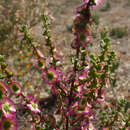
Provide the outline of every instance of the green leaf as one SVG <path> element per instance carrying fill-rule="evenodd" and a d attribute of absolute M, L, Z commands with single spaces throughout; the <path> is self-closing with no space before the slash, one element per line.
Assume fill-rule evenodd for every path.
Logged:
<path fill-rule="evenodd" d="M 115 70 L 117 70 L 119 66 L 119 63 L 114 63 L 116 64 L 113 64 L 111 68 L 110 67 L 111 72 L 115 72 Z"/>
<path fill-rule="evenodd" d="M 1 63 L 4 59 L 4 56 L 2 55 L 0 55 L 0 61 Z"/>

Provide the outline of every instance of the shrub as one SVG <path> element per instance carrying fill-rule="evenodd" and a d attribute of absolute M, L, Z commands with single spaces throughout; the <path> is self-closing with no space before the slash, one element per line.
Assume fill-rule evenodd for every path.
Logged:
<path fill-rule="evenodd" d="M 44 55 L 40 51 L 37 45 L 33 42 L 34 38 L 30 35 L 28 29 L 26 25 L 23 25 L 22 29 L 20 30 L 23 35 L 22 44 L 27 46 L 33 53 L 36 57 L 35 63 L 35 67 L 42 73 L 41 77 L 46 84 L 51 87 L 51 92 L 57 100 L 56 114 L 59 114 L 59 121 L 53 114 L 44 112 L 39 103 L 34 97 L 35 96 L 29 94 L 25 95 L 19 82 L 15 81 L 13 73 L 5 61 L 3 56 L 0 55 L 0 68 L 1 72 L 0 79 L 1 79 L 0 86 L 0 129 L 3 130 L 11 129 L 16 130 L 18 129 L 17 120 L 15 116 L 16 111 L 16 107 L 14 99 L 9 99 L 9 93 L 14 94 L 20 101 L 21 106 L 27 114 L 31 116 L 30 122 L 32 123 L 33 129 L 38 130 L 54 130 L 52 129 L 61 130 L 95 130 L 93 121 L 95 116 L 96 105 L 104 102 L 106 98 L 105 93 L 105 89 L 110 87 L 111 82 L 115 81 L 115 75 L 114 73 L 117 67 L 116 60 L 116 56 L 114 51 L 109 49 L 111 43 L 106 30 L 102 31 L 100 34 L 100 53 L 96 55 L 88 52 L 88 45 L 91 40 L 90 30 L 91 22 L 91 8 L 93 8 L 100 4 L 101 1 L 95 1 L 91 0 L 87 1 L 84 0 L 81 6 L 77 7 L 77 10 L 74 22 L 73 31 L 74 35 L 74 39 L 71 43 L 71 46 L 75 53 L 71 56 L 72 69 L 64 74 L 63 74 L 61 69 L 62 63 L 60 57 L 54 44 L 51 37 L 49 27 L 50 23 L 48 17 L 45 13 L 42 15 L 43 25 L 43 35 L 45 38 L 46 46 L 49 50 L 50 57 Z M 128 111 L 129 104 L 125 100 L 121 100 L 121 101 L 117 103 L 117 107 L 110 114 L 110 118 L 108 114 L 103 113 L 101 119 L 101 123 L 98 127 L 103 130 L 108 129 L 113 129 L 116 122 L 119 124 L 118 128 L 122 130 L 127 129 L 129 121 L 129 116 L 126 112 Z"/>

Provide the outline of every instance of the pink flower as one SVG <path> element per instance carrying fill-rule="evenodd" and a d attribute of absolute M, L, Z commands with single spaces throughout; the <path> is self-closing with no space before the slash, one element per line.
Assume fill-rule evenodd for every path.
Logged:
<path fill-rule="evenodd" d="M 93 124 L 91 123 L 93 122 L 89 122 L 89 129 L 87 130 L 95 130 L 95 128 Z"/>
<path fill-rule="evenodd" d="M 26 102 L 30 102 L 30 101 L 35 99 L 33 95 L 29 94 L 26 96 L 25 95 L 25 99 L 23 98 L 21 98 L 20 104 L 25 108 L 27 108 L 26 104 L 28 103 Z"/>
<path fill-rule="evenodd" d="M 34 98 L 33 100 L 30 100 L 27 104 L 27 106 L 32 112 L 37 113 L 41 112 L 39 102 L 38 104 L 38 100 L 37 102 Z"/>
<path fill-rule="evenodd" d="M 85 81 L 86 81 L 88 72 L 87 71 L 85 72 L 86 71 L 80 73 L 78 78 L 81 83 Z"/>
<path fill-rule="evenodd" d="M 12 116 L 16 111 L 16 108 L 13 101 L 6 97 L 7 98 L 3 98 L 5 99 L 1 102 L 0 106 L 5 117 L 8 118 Z"/>
<path fill-rule="evenodd" d="M 74 39 L 71 44 L 71 46 L 74 50 L 75 49 L 79 47 L 79 44 L 76 39 Z"/>
<path fill-rule="evenodd" d="M 36 113 L 41 112 L 41 108 L 38 101 L 35 99 L 33 95 L 29 94 L 26 96 L 23 97 L 25 98 L 21 98 L 21 104 L 25 109 L 29 109 L 33 112 Z"/>
<path fill-rule="evenodd" d="M 0 122 L 0 130 L 18 130 L 18 126 L 16 118 L 13 116 L 12 116 L 8 118 L 2 117 L 2 120 Z"/>
<path fill-rule="evenodd" d="M 45 71 L 43 71 L 42 75 L 43 81 L 44 81 L 48 84 L 53 84 L 57 81 L 59 76 L 58 77 L 58 73 L 55 69 L 51 68 Z"/>
<path fill-rule="evenodd" d="M 101 5 L 102 1 L 103 0 L 94 0 L 95 4 L 95 5 L 91 7 L 96 7 L 100 5 Z"/>
<path fill-rule="evenodd" d="M 11 84 L 10 83 L 8 87 L 12 94 L 15 94 L 16 96 L 20 95 L 22 91 L 22 87 L 21 86 L 18 82 L 12 81 Z"/>
<path fill-rule="evenodd" d="M 46 64 L 44 58 L 40 58 L 36 59 L 34 64 L 37 69 L 42 70 L 46 68 Z"/>
<path fill-rule="evenodd" d="M 79 78 L 80 81 L 85 81 L 86 79 L 86 74 L 82 74 L 84 75 L 80 75 Z"/>

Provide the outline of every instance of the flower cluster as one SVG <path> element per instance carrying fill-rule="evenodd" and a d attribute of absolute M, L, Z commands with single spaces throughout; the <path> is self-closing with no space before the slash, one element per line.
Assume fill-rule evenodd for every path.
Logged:
<path fill-rule="evenodd" d="M 2 73 L 3 77 L 1 78 L 4 80 L 0 81 L 0 130 L 17 130 L 18 128 L 18 126 L 17 121 L 15 116 L 16 110 L 16 106 L 13 100 L 8 97 L 9 94 L 13 94 L 14 96 L 19 97 L 19 95 L 24 102 L 25 102 L 24 107 L 34 113 L 38 113 L 41 112 L 39 104 L 34 98 L 30 98 L 30 96 L 24 96 L 23 92 L 22 91 L 22 87 L 19 82 L 15 81 L 14 81 L 13 77 L 13 73 L 10 68 L 7 67 L 7 65 L 1 57 L 0 62 L 0 69 Z M 22 105 L 22 102 L 21 103 Z"/>

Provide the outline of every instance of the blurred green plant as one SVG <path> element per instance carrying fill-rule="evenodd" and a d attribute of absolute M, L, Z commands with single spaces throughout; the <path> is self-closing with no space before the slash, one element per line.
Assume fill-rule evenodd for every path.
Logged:
<path fill-rule="evenodd" d="M 20 36 L 19 35 L 19 29 L 21 28 L 21 24 L 26 24 L 31 28 L 36 25 L 36 24 L 40 22 L 41 18 L 41 14 L 43 13 L 43 2 L 38 1 L 34 0 L 30 0 L 26 1 L 22 0 L 16 1 L 18 0 L 1 0 L 0 3 L 0 46 L 1 54 L 9 54 L 14 52 L 14 53 L 16 52 L 20 42 L 19 41 Z"/>
<path fill-rule="evenodd" d="M 109 107 L 109 111 L 105 112 L 106 111 L 102 112 L 100 120 L 101 120 L 99 127 L 100 125 L 100 129 L 104 128 L 108 128 L 113 130 L 115 127 L 115 125 L 117 129 L 122 130 L 127 130 L 128 126 L 129 128 L 130 122 L 130 102 L 128 102 L 124 99 L 119 99 L 121 100 L 117 101 L 115 105 L 111 107 Z M 103 125 L 104 123 L 104 127 Z"/>
<path fill-rule="evenodd" d="M 105 12 L 105 11 L 109 11 L 111 8 L 110 2 L 108 1 L 107 1 L 104 7 L 101 8 L 100 11 Z"/>
<path fill-rule="evenodd" d="M 112 28 L 110 31 L 110 36 L 113 36 L 117 38 L 121 38 L 128 35 L 128 28 L 126 27 L 115 27 L 117 28 Z"/>
<path fill-rule="evenodd" d="M 130 0 L 127 0 L 127 4 L 126 2 L 127 6 L 130 6 Z"/>
<path fill-rule="evenodd" d="M 100 18 L 98 14 L 97 15 L 96 13 L 92 15 L 92 20 L 94 24 L 98 26 L 99 24 L 99 18 Z"/>

